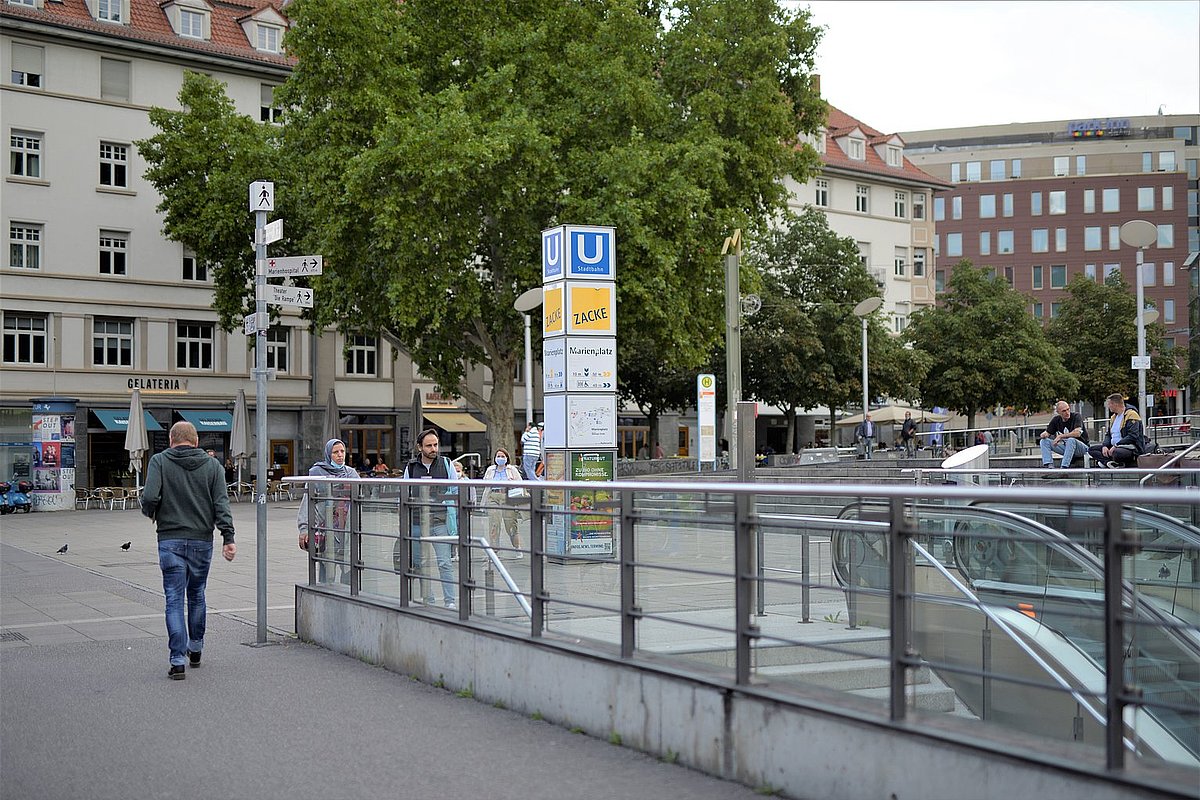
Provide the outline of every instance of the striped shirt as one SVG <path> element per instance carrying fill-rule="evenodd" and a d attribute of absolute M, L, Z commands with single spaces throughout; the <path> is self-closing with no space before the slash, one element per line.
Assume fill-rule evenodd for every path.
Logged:
<path fill-rule="evenodd" d="M 524 456 L 541 456 L 541 438 L 536 428 L 534 428 L 524 433 L 521 438 L 522 450 Z"/>

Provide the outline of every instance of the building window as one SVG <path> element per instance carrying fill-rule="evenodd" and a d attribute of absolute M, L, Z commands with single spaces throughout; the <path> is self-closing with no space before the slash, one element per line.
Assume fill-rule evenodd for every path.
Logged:
<path fill-rule="evenodd" d="M 39 179 L 42 175 L 41 165 L 42 135 L 37 133 L 19 132 L 13 131 L 10 136 L 10 175 Z"/>
<path fill-rule="evenodd" d="M 1036 265 L 1031 268 L 1031 285 L 1033 290 L 1041 290 L 1043 287 L 1043 267 L 1039 265 Z"/>
<path fill-rule="evenodd" d="M 1083 209 L 1084 213 L 1095 213 L 1096 207 L 1096 195 L 1094 189 L 1086 189 L 1083 194 Z"/>
<path fill-rule="evenodd" d="M 186 281 L 207 282 L 208 278 L 207 269 L 206 265 L 199 263 L 195 255 L 189 250 L 185 249 L 182 256 L 182 280 Z"/>
<path fill-rule="evenodd" d="M 279 42 L 280 40 L 280 28 L 273 26 L 257 23 L 257 42 L 256 49 L 266 52 L 275 53 L 280 52 Z"/>
<path fill-rule="evenodd" d="M 1084 246 L 1085 251 L 1098 251 L 1102 249 L 1102 228 L 1098 226 L 1085 227 Z"/>
<path fill-rule="evenodd" d="M 865 160 L 865 145 L 863 140 L 856 138 L 848 138 L 848 157 L 854 160 Z"/>
<path fill-rule="evenodd" d="M 888 146 L 886 152 L 887 164 L 892 167 L 901 167 L 902 163 L 901 148 L 893 146 Z"/>
<path fill-rule="evenodd" d="M 918 278 L 924 278 L 926 274 L 926 248 L 915 248 L 913 251 L 913 277 Z"/>
<path fill-rule="evenodd" d="M 962 233 L 947 233 L 946 240 L 947 256 L 952 257 L 962 257 Z"/>
<path fill-rule="evenodd" d="M 1053 159 L 1053 175 L 1057 177 L 1065 176 L 1069 175 L 1069 156 L 1055 156 Z"/>
<path fill-rule="evenodd" d="M 945 270 L 939 269 L 935 271 L 935 293 L 943 293 L 945 289 Z"/>
<path fill-rule="evenodd" d="M 959 196 L 951 198 L 951 215 L 953 220 L 962 220 L 963 197 Z"/>
<path fill-rule="evenodd" d="M 1107 188 L 1102 190 L 1102 211 L 1106 213 L 1115 212 L 1119 212 L 1120 208 L 1119 197 L 1119 190 L 1115 188 Z"/>
<path fill-rule="evenodd" d="M 925 220 L 926 216 L 925 212 L 926 200 L 926 196 L 922 193 L 914 193 L 912 197 L 912 216 L 913 220 Z"/>
<path fill-rule="evenodd" d="M 1173 210 L 1173 187 L 1165 186 L 1161 188 L 1162 200 L 1162 210 L 1167 211 Z"/>
<path fill-rule="evenodd" d="M 1006 176 L 1005 169 L 1006 162 L 1001 159 L 999 160 L 991 160 L 989 163 L 989 179 L 995 181 L 1004 180 Z"/>
<path fill-rule="evenodd" d="M 127 234 L 109 231 L 101 231 L 99 239 L 99 274 L 118 275 L 127 275 L 127 255 L 128 241 Z"/>
<path fill-rule="evenodd" d="M 907 326 L 907 315 L 896 315 L 894 318 L 894 333 L 901 333 Z"/>
<path fill-rule="evenodd" d="M 20 315 L 5 313 L 3 325 L 3 363 L 10 364 L 46 365 L 46 316 Z"/>
<path fill-rule="evenodd" d="M 997 244 L 998 246 L 998 252 L 1002 254 L 1011 254 L 1014 250 L 1014 232 L 1011 230 L 1002 230 L 998 232 Z"/>
<path fill-rule="evenodd" d="M 815 182 L 815 188 L 814 201 L 816 206 L 823 207 L 828 207 L 830 203 L 829 188 L 829 181 L 824 179 L 817 179 Z"/>
<path fill-rule="evenodd" d="M 100 62 L 100 95 L 102 99 L 129 102 L 131 97 L 131 62 L 101 57 Z"/>
<path fill-rule="evenodd" d="M 1090 280 L 1095 281 L 1097 273 L 1096 272 L 1096 264 L 1085 264 L 1085 276 Z"/>
<path fill-rule="evenodd" d="M 906 192 L 898 191 L 894 193 L 894 210 L 896 218 L 907 218 L 907 200 L 908 196 Z"/>
<path fill-rule="evenodd" d="M 1066 252 L 1067 248 L 1067 230 L 1064 228 L 1055 228 L 1055 252 Z"/>
<path fill-rule="evenodd" d="M 1030 209 L 1031 215 L 1037 216 L 1042 215 L 1042 192 L 1031 192 Z"/>
<path fill-rule="evenodd" d="M 945 221 L 945 197 L 935 197 L 933 203 L 934 221 Z"/>
<path fill-rule="evenodd" d="M 1002 216 L 1010 219 L 1014 214 L 1013 195 L 1012 193 L 1006 193 L 1002 195 Z"/>
<path fill-rule="evenodd" d="M 957 183 L 961 181 L 961 165 L 957 162 L 951 163 L 951 183 Z"/>
<path fill-rule="evenodd" d="M 1148 152 L 1142 152 L 1142 173 L 1148 173 L 1153 171 L 1152 162 L 1152 153 Z"/>
<path fill-rule="evenodd" d="M 127 172 L 128 148 L 124 145 L 106 142 L 100 142 L 100 184 L 103 186 L 127 188 Z"/>
<path fill-rule="evenodd" d="M 1157 275 L 1157 269 L 1155 263 L 1143 263 L 1143 285 L 1146 287 L 1152 287 L 1156 285 Z"/>
<path fill-rule="evenodd" d="M 894 274 L 898 277 L 905 277 L 907 272 L 908 249 L 905 247 L 896 247 L 894 251 Z"/>
<path fill-rule="evenodd" d="M 44 51 L 42 47 L 23 44 L 13 42 L 11 46 L 11 84 L 33 88 L 39 88 L 43 87 L 44 61 Z"/>
<path fill-rule="evenodd" d="M 1014 287 L 1014 268 L 1010 266 L 1006 266 L 1004 269 L 1004 280 L 1010 287 Z"/>
<path fill-rule="evenodd" d="M 1034 302 L 1032 306 L 1032 313 L 1035 318 L 1040 319 L 1043 317 L 1043 304 L 1040 302 Z"/>
<path fill-rule="evenodd" d="M 1137 190 L 1137 211 L 1152 211 L 1155 209 L 1154 192 L 1154 187 L 1139 187 Z"/>
<path fill-rule="evenodd" d="M 1076 175 L 1082 176 L 1086 174 L 1086 155 L 1076 155 Z"/>
<path fill-rule="evenodd" d="M 995 218 L 996 212 L 995 195 L 987 194 L 989 195 L 980 195 L 979 200 L 979 216 L 983 219 Z"/>
<path fill-rule="evenodd" d="M 1031 252 L 1038 253 L 1044 253 L 1049 251 L 1049 233 L 1048 229 L 1031 229 Z"/>
<path fill-rule="evenodd" d="M 102 366 L 127 367 L 132 366 L 133 338 L 133 321 L 126 319 L 96 319 L 93 323 L 93 366 Z"/>
<path fill-rule="evenodd" d="M 1176 155 L 1174 151 L 1162 151 L 1158 153 L 1158 170 L 1170 172 L 1176 170 Z"/>
<path fill-rule="evenodd" d="M 283 326 L 275 326 L 268 329 L 266 336 L 267 346 L 266 356 L 267 368 L 286 373 L 288 369 L 288 359 L 290 328 Z"/>
<path fill-rule="evenodd" d="M 966 178 L 967 182 L 978 182 L 981 180 L 982 172 L 982 162 L 978 161 L 970 161 L 966 163 Z"/>
<path fill-rule="evenodd" d="M 214 331 L 212 323 L 178 322 L 177 327 L 176 352 L 176 367 L 182 369 L 212 370 L 213 366 Z"/>
<path fill-rule="evenodd" d="M 1113 276 L 1122 274 L 1121 273 L 1120 263 L 1110 263 L 1104 265 L 1104 282 L 1106 285 L 1116 280 Z"/>
<path fill-rule="evenodd" d="M 1054 215 L 1062 215 L 1067 213 L 1066 192 L 1061 190 L 1049 192 L 1049 214 Z"/>
<path fill-rule="evenodd" d="M 13 268 L 30 269 L 40 269 L 40 254 L 42 234 L 42 226 L 26 223 L 10 223 L 10 251 L 9 266 Z"/>
<path fill-rule="evenodd" d="M 179 11 L 179 35 L 190 38 L 204 39 L 204 15 L 196 11 L 181 8 Z"/>
<path fill-rule="evenodd" d="M 376 376 L 376 357 L 377 349 L 376 338 L 372 336 L 355 335 L 348 338 L 349 344 L 345 360 L 345 371 L 347 375 Z"/>
<path fill-rule="evenodd" d="M 1050 275 L 1051 281 L 1050 285 L 1052 289 L 1060 289 L 1066 286 L 1066 265 L 1052 265 L 1050 268 Z"/>
<path fill-rule="evenodd" d="M 871 246 L 870 242 L 862 241 L 857 241 L 856 246 L 859 252 L 859 263 L 865 267 L 869 266 L 871 258 Z"/>
<path fill-rule="evenodd" d="M 1157 247 L 1161 249 L 1174 248 L 1174 224 L 1161 224 L 1157 226 Z"/>
<path fill-rule="evenodd" d="M 1163 286 L 1169 287 L 1175 285 L 1175 264 L 1171 261 L 1163 262 Z"/>
<path fill-rule="evenodd" d="M 1176 320 L 1176 314 L 1175 299 L 1164 299 L 1163 304 L 1163 319 L 1164 323 L 1174 323 Z"/>
<path fill-rule="evenodd" d="M 1109 227 L 1109 249 L 1114 251 L 1119 250 L 1121 246 L 1120 235 L 1120 230 L 1119 226 L 1114 225 Z"/>
<path fill-rule="evenodd" d="M 277 123 L 281 122 L 282 116 L 282 109 L 275 106 L 273 96 L 274 91 L 278 87 L 268 84 L 260 84 L 260 118 L 262 122 Z"/>
<path fill-rule="evenodd" d="M 988 231 L 981 231 L 979 235 L 979 255 L 991 255 L 991 233 Z"/>
<path fill-rule="evenodd" d="M 863 213 L 869 213 L 869 186 L 858 184 L 856 187 L 856 211 Z"/>
<path fill-rule="evenodd" d="M 1050 308 L 1050 315 L 1051 319 L 1057 318 L 1060 314 L 1061 304 L 1060 302 L 1052 302 Z"/>
<path fill-rule="evenodd" d="M 1188 216 L 1193 217 L 1200 216 L 1200 191 L 1193 189 L 1188 189 L 1187 200 Z"/>
<path fill-rule="evenodd" d="M 1022 159 L 1011 159 L 1011 177 L 1015 179 L 1022 177 Z"/>
<path fill-rule="evenodd" d="M 1194 181 L 1200 179 L 1200 159 L 1187 159 L 1187 172 L 1188 180 Z"/>
<path fill-rule="evenodd" d="M 119 23 L 123 21 L 122 6 L 124 0 L 96 0 L 97 18 L 100 20 Z"/>

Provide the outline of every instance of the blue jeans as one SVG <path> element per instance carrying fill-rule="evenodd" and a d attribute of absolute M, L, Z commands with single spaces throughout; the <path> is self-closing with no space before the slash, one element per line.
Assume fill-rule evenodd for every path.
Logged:
<path fill-rule="evenodd" d="M 522 464 L 528 480 L 539 480 L 543 478 L 536 475 L 536 466 L 540 456 L 536 455 L 524 455 L 522 458 Z"/>
<path fill-rule="evenodd" d="M 444 604 L 448 606 L 457 602 L 457 574 L 451 560 L 451 543 L 436 542 L 431 544 L 440 577 Z M 413 570 L 420 573 L 423 565 L 422 544 L 418 541 L 421 536 L 420 515 L 415 513 L 411 530 L 412 540 L 411 546 Z M 422 578 L 420 583 L 425 605 L 432 605 L 435 600 L 430 582 Z M 431 523 L 432 537 L 448 536 L 446 523 L 435 519 Z"/>
<path fill-rule="evenodd" d="M 205 589 L 213 552 L 213 542 L 187 539 L 166 539 L 158 542 L 160 567 L 162 571 L 171 666 L 185 665 L 187 651 L 202 652 L 206 623 Z M 184 603 L 186 598 L 186 625 Z"/>
<path fill-rule="evenodd" d="M 1079 439 L 1071 437 L 1058 444 L 1053 444 L 1052 438 L 1039 439 L 1043 466 L 1053 466 L 1052 453 L 1062 454 L 1061 468 L 1069 468 L 1076 453 L 1081 455 L 1087 451 L 1087 446 Z"/>

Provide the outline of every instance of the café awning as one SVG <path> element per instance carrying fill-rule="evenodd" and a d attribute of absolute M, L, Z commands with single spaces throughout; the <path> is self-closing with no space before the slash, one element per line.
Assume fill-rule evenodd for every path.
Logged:
<path fill-rule="evenodd" d="M 229 412 L 221 410 L 178 410 L 179 415 L 185 420 L 193 424 L 198 433 L 211 432 L 232 432 L 232 416 Z"/>
<path fill-rule="evenodd" d="M 483 432 L 487 430 L 487 425 L 465 412 L 436 412 L 426 411 L 423 418 L 433 425 L 448 432 Z"/>
<path fill-rule="evenodd" d="M 125 432 L 128 428 L 129 409 L 91 409 L 91 411 L 107 431 L 114 432 Z M 162 427 L 148 411 L 143 411 L 147 431 L 163 431 Z"/>

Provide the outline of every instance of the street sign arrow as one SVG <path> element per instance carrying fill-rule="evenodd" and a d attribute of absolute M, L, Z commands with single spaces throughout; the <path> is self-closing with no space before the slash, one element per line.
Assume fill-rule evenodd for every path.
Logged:
<path fill-rule="evenodd" d="M 275 305 L 288 305 L 312 308 L 314 295 L 313 290 L 306 287 L 292 287 L 273 285 L 264 285 L 262 298 L 265 302 Z"/>
<path fill-rule="evenodd" d="M 255 244 L 270 244 L 278 241 L 283 238 L 283 218 L 270 222 L 260 229 L 256 229 L 255 236 Z"/>
<path fill-rule="evenodd" d="M 320 275 L 323 271 L 323 255 L 306 255 L 304 256 L 290 256 L 267 258 L 265 265 L 265 273 L 267 277 L 288 277 L 306 275 Z"/>

